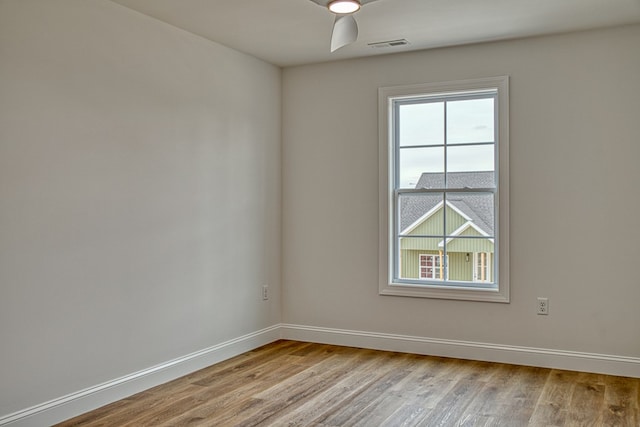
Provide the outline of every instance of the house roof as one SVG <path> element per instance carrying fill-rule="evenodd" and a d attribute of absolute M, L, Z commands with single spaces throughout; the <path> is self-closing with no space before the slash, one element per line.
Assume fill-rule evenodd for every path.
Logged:
<path fill-rule="evenodd" d="M 465 193 L 448 193 L 447 202 L 469 217 L 470 221 L 489 235 L 494 235 L 494 219 L 493 198 L 485 194 Z M 400 216 L 400 229 L 403 230 L 412 225 L 440 203 L 442 202 L 442 196 L 438 194 L 406 194 L 401 197 Z M 447 187 L 452 188 L 490 188 L 495 187 L 494 171 L 477 171 L 475 172 L 451 172 L 447 174 Z M 444 188 L 444 173 L 423 173 L 420 178 L 415 188 Z"/>

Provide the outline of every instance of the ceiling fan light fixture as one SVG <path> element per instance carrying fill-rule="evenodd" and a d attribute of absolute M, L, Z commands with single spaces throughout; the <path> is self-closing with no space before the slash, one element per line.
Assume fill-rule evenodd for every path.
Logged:
<path fill-rule="evenodd" d="M 350 14 L 355 12 L 359 10 L 361 6 L 360 1 L 356 0 L 334 0 L 329 2 L 327 6 L 330 11 L 337 14 Z"/>

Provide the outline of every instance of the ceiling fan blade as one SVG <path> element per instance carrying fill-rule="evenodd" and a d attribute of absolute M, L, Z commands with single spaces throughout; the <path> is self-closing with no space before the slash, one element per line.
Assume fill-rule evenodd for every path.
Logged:
<path fill-rule="evenodd" d="M 331 52 L 356 41 L 358 34 L 358 27 L 353 15 L 337 15 L 334 24 L 331 40 Z"/>

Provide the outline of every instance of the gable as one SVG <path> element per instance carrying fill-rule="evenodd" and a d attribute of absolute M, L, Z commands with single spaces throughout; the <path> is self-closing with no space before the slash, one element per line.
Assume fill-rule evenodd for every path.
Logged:
<path fill-rule="evenodd" d="M 447 250 L 450 252 L 465 252 L 469 253 L 478 252 L 487 252 L 494 253 L 494 242 L 492 238 L 475 239 L 463 239 L 454 237 L 447 239 Z M 484 233 L 471 223 L 466 223 L 458 232 L 453 234 L 460 237 L 469 236 L 486 236 L 486 234 Z M 441 240 L 439 246 L 443 246 Z"/>
<path fill-rule="evenodd" d="M 435 207 L 420 218 L 400 234 L 415 235 L 443 235 L 444 216 L 445 212 L 442 202 Z M 446 234 L 451 234 L 460 227 L 471 219 L 466 216 L 459 210 L 449 203 L 447 203 L 446 218 Z"/>

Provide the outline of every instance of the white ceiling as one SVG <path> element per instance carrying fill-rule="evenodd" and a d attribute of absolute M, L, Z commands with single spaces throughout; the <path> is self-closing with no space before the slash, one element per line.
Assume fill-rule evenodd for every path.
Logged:
<path fill-rule="evenodd" d="M 309 0 L 112 0 L 118 3 L 193 33 L 280 66 L 287 66 L 403 51 L 465 44 L 636 23 L 640 22 L 640 0 L 377 0 L 365 5 L 355 15 L 360 31 L 358 41 L 333 53 L 328 52 L 334 16 L 324 8 Z M 389 48 L 371 48 L 369 43 L 403 38 L 409 41 L 409 46 Z"/>

